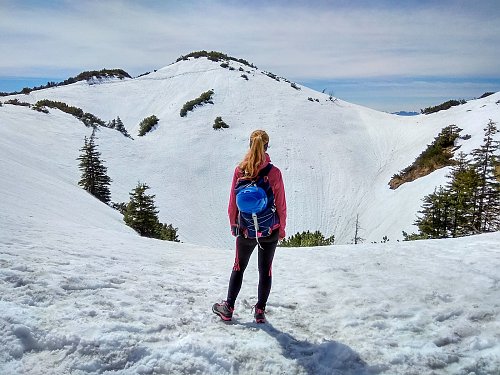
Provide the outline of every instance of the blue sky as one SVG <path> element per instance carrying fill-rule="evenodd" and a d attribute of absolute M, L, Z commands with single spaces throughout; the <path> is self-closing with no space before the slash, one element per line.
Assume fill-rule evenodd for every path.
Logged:
<path fill-rule="evenodd" d="M 487 91 L 500 91 L 500 50 L 498 40 L 500 33 L 500 0 L 393 1 L 389 0 L 283 1 L 221 1 L 199 0 L 167 1 L 83 0 L 33 1 L 0 0 L 0 91 L 12 91 L 52 81 L 61 81 L 82 71 L 106 68 L 122 68 L 134 76 L 168 65 L 181 55 L 197 50 L 216 50 L 252 62 L 260 68 L 321 91 L 330 92 L 342 99 L 384 111 L 416 110 L 448 100 L 477 97 Z"/>

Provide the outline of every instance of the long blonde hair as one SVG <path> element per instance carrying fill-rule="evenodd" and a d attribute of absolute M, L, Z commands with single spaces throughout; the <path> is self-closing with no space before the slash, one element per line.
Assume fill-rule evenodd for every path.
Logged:
<path fill-rule="evenodd" d="M 253 178 L 257 176 L 258 172 L 258 167 L 263 164 L 266 160 L 266 154 L 267 146 L 269 142 L 269 137 L 267 133 L 263 130 L 256 130 L 251 133 L 250 139 L 250 147 L 247 153 L 242 161 L 239 165 L 239 168 L 243 171 L 244 175 L 243 178 Z"/>

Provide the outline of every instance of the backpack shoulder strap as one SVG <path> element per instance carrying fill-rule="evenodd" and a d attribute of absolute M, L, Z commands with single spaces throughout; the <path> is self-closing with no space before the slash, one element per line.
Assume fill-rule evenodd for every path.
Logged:
<path fill-rule="evenodd" d="M 270 162 L 268 165 L 259 171 L 258 175 L 259 177 L 266 176 L 268 175 L 273 166 Z"/>

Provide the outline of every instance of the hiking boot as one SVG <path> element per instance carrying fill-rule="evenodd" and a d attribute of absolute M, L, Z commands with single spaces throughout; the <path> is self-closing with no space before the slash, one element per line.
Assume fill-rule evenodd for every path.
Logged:
<path fill-rule="evenodd" d="M 263 309 L 261 309 L 255 306 L 254 318 L 256 323 L 265 323 L 266 321 L 265 314 L 265 310 Z"/>
<path fill-rule="evenodd" d="M 231 321 L 234 309 L 234 308 L 230 307 L 228 303 L 225 301 L 221 302 L 223 303 L 215 303 L 212 308 L 212 311 L 217 315 L 224 321 Z"/>

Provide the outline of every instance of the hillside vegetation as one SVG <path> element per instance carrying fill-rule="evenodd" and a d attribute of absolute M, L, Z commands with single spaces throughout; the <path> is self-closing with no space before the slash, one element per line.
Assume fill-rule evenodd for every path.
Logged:
<path fill-rule="evenodd" d="M 455 149 L 455 142 L 459 135 L 461 129 L 454 125 L 451 125 L 444 128 L 434 140 L 417 158 L 412 164 L 393 176 L 389 183 L 390 189 L 396 189 L 404 183 L 413 181 L 419 178 L 427 175 L 438 169 L 455 164 L 454 163 L 453 157 Z"/>
<path fill-rule="evenodd" d="M 71 106 L 63 102 L 45 99 L 37 102 L 33 107 L 33 109 L 41 112 L 45 112 L 44 109 L 46 107 L 58 109 L 64 112 L 72 115 L 81 121 L 87 126 L 94 126 L 92 127 L 101 126 L 106 126 L 106 122 L 102 120 L 95 115 L 91 113 L 85 112 L 80 108 L 73 106 Z"/>
<path fill-rule="evenodd" d="M 195 107 L 200 106 L 204 104 L 213 104 L 212 97 L 215 91 L 211 90 L 207 90 L 209 91 L 204 92 L 198 97 L 185 103 L 181 109 L 180 112 L 180 116 L 183 117 L 187 116 L 187 115 L 189 111 L 193 111 Z"/>
<path fill-rule="evenodd" d="M 438 112 L 443 110 L 447 110 L 454 106 L 456 106 L 467 103 L 466 102 L 466 101 L 462 99 L 463 100 L 450 100 L 441 104 L 435 106 L 431 106 L 421 110 L 422 115 L 423 114 L 429 114 Z"/>
<path fill-rule="evenodd" d="M 181 56 L 175 61 L 178 62 L 184 60 L 188 60 L 189 58 L 193 58 L 197 59 L 198 58 L 205 57 L 210 60 L 216 62 L 223 61 L 227 61 L 231 60 L 242 64 L 252 68 L 258 68 L 253 64 L 244 59 L 239 59 L 225 54 L 221 52 L 213 51 L 208 52 L 204 50 L 201 51 L 195 51 L 190 53 L 186 55 Z"/>

